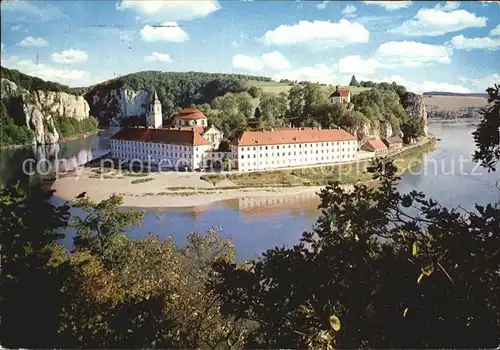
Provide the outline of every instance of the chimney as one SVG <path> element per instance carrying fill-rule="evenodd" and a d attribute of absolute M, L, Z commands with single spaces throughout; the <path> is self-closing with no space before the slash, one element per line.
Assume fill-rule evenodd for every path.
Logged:
<path fill-rule="evenodd" d="M 272 128 L 269 130 L 273 132 L 274 130 L 274 128 Z"/>
<path fill-rule="evenodd" d="M 321 130 L 322 129 L 320 125 L 318 128 L 318 130 Z"/>

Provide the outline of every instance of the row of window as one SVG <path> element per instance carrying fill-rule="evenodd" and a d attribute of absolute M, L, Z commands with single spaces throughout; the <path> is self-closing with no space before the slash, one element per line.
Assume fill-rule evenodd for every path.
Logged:
<path fill-rule="evenodd" d="M 317 142 L 319 143 L 302 144 L 298 144 L 298 148 L 302 148 L 302 146 L 305 148 L 309 147 L 311 148 L 315 146 L 316 147 L 323 146 L 321 147 L 327 146 L 340 145 L 340 142 Z M 280 149 L 280 145 L 275 145 L 277 146 L 264 146 L 243 147 L 242 146 L 241 151 L 247 151 L 256 150 L 257 148 L 258 147 L 259 150 L 266 149 L 264 150 L 271 149 Z M 355 141 L 342 141 L 340 141 L 344 143 L 344 142 L 348 145 L 353 145 L 357 142 Z M 292 148 L 291 145 L 281 145 L 281 149 L 288 148 Z M 297 148 L 297 144 L 293 144 L 293 148 Z"/>
<path fill-rule="evenodd" d="M 333 157 L 328 156 L 326 157 L 318 157 L 309 159 L 307 158 L 300 162 L 301 164 L 306 163 L 309 161 L 318 161 L 316 162 L 332 160 L 330 161 L 340 160 L 340 156 Z M 286 164 L 290 164 L 297 161 L 298 160 L 287 159 L 289 160 L 276 160 L 276 163 L 274 160 L 270 162 L 269 161 L 265 161 L 264 165 L 269 165 L 269 164 L 273 165 L 275 164 L 279 165 L 280 164 L 284 165 Z M 239 165 L 241 168 L 245 167 L 245 164 L 250 167 L 251 165 L 252 167 L 252 162 L 249 163 L 244 163 L 240 162 Z M 342 159 L 354 158 L 354 156 L 346 155 L 342 155 Z M 263 165 L 263 161 L 259 161 L 259 166 Z M 257 162 L 253 162 L 253 166 L 257 166 Z"/>
<path fill-rule="evenodd" d="M 130 154 L 130 153 L 117 152 L 113 152 L 113 153 L 118 155 L 119 158 L 122 158 L 126 156 L 139 157 L 146 156 L 144 155 L 154 156 L 158 156 L 178 158 L 191 159 L 193 155 L 189 154 L 169 152 L 152 151 L 154 152 L 141 152 L 143 153 L 138 152 Z M 194 156 L 199 159 L 199 157 L 198 153 Z"/>
<path fill-rule="evenodd" d="M 133 145 L 136 148 L 147 148 L 151 149 L 154 148 L 159 149 L 182 150 L 187 151 L 192 149 L 192 147 L 188 146 L 173 145 L 167 144 L 147 142 L 140 142 L 124 140 L 112 140 L 111 147 L 116 149 L 125 150 L 125 149 L 130 150 Z M 196 150 L 199 148 L 195 147 L 193 148 Z M 115 146 L 117 145 L 123 145 L 121 146 Z"/>
<path fill-rule="evenodd" d="M 307 155 L 307 151 L 301 152 L 303 151 L 298 151 L 299 155 L 303 155 L 301 154 Z M 277 156 L 285 156 L 286 152 L 281 153 L 280 155 L 279 151 L 276 155 Z M 328 150 L 321 150 L 320 154 L 321 153 L 328 153 Z M 351 152 L 351 148 L 349 147 L 348 146 L 347 151 L 347 152 Z M 273 158 L 276 154 L 272 153 L 269 155 Z M 245 159 L 245 155 L 241 154 L 241 159 Z M 338 153 L 341 150 L 337 147 L 336 152 Z M 292 152 L 288 152 L 288 156 L 292 156 Z M 266 157 L 270 154 L 267 153 L 262 154 Z M 297 154 L 296 150 L 295 152 L 294 150 L 293 155 L 297 155 Z M 320 150 L 316 150 L 315 153 L 318 154 Z M 342 148 L 342 152 L 346 152 L 344 148 Z M 256 154 L 253 154 L 253 158 L 256 158 Z M 247 158 L 251 158 L 250 155 L 247 155 Z M 312 155 L 314 151 L 311 151 Z M 335 151 L 335 150 L 331 149 L 334 151 Z"/>

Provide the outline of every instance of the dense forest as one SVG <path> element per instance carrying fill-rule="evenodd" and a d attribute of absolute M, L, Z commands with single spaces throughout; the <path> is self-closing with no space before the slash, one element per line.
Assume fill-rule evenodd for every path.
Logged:
<path fill-rule="evenodd" d="M 102 104 L 94 104 L 94 95 L 103 96 L 113 89 L 124 87 L 133 91 L 146 90 L 151 95 L 155 90 L 162 104 L 165 126 L 169 123 L 172 115 L 178 108 L 196 105 L 207 115 L 210 123 L 222 130 L 227 138 L 231 139 L 237 136 L 248 127 L 263 128 L 271 128 L 293 126 L 333 128 L 340 127 L 352 130 L 367 124 L 376 129 L 382 121 L 390 124 L 395 133 L 402 131 L 406 136 L 408 142 L 422 134 L 424 126 L 415 124 L 420 121 L 407 120 L 405 110 L 407 103 L 407 92 L 405 87 L 392 83 L 357 82 L 354 76 L 350 83 L 372 88 L 354 95 L 350 105 L 332 104 L 329 99 L 334 87 L 307 82 L 296 82 L 288 81 L 292 86 L 288 91 L 277 94 L 263 93 L 262 89 L 251 85 L 250 80 L 271 81 L 270 78 L 257 76 L 192 72 L 179 73 L 173 72 L 146 71 L 126 75 L 88 88 L 85 96 L 91 107 L 90 115 L 109 115 L 115 113 L 112 107 Z M 38 89 L 83 93 L 83 89 L 71 89 L 65 86 L 25 75 L 17 71 L 2 68 L 2 76 L 29 90 Z M 69 135 L 71 130 L 80 130 L 85 127 L 67 124 L 62 130 L 63 135 Z M 22 134 L 21 130 L 15 130 L 9 122 L 6 128 L 16 134 Z"/>
<path fill-rule="evenodd" d="M 65 85 L 54 82 L 49 81 L 45 81 L 37 77 L 30 76 L 13 69 L 9 69 L 4 67 L 0 67 L 0 77 L 6 79 L 7 79 L 16 84 L 19 88 L 23 88 L 27 90 L 32 91 L 38 90 L 45 91 L 64 92 L 72 94 L 77 94 L 77 92 L 81 92 L 81 89 L 77 88 L 71 88 Z"/>
<path fill-rule="evenodd" d="M 32 131 L 21 121 L 17 121 L 9 115 L 8 107 L 10 102 L 2 99 L 0 107 L 0 147 L 8 146 L 19 145 L 31 144 L 34 136 Z"/>
<path fill-rule="evenodd" d="M 370 90 L 359 93 L 352 97 L 352 103 L 347 105 L 333 104 L 329 100 L 332 90 L 321 85 L 309 83 L 305 85 L 295 84 L 288 91 L 277 94 L 264 94 L 257 88 L 247 92 L 231 93 L 216 97 L 212 102 L 198 105 L 199 109 L 208 117 L 210 123 L 223 131 L 226 136 L 231 139 L 236 136 L 248 127 L 261 128 L 265 129 L 289 126 L 300 127 L 312 127 L 335 128 L 340 127 L 351 130 L 367 124 L 377 128 L 381 122 L 389 122 L 395 133 L 401 131 L 408 136 L 404 139 L 409 141 L 423 134 L 423 120 L 409 120 L 406 115 L 405 109 L 407 102 L 407 92 L 404 87 L 396 84 L 377 84 Z"/>
<path fill-rule="evenodd" d="M 500 235 L 500 204 L 477 205 L 473 211 L 443 207 L 421 192 L 399 193 L 396 167 L 389 159 L 376 159 L 370 168 L 380 185 L 375 187 L 357 186 L 347 193 L 335 183 L 321 190 L 320 217 L 295 245 L 270 249 L 256 259 L 243 264 L 235 263 L 235 246 L 212 229 L 206 234 L 191 233 L 184 247 L 177 247 L 171 238 L 164 241 L 154 234 L 138 240 L 128 236 L 129 229 L 141 223 L 144 213 L 119 208 L 122 200 L 115 196 L 95 204 L 82 193 L 74 202 L 56 206 L 50 199 L 53 194 L 33 187 L 28 195 L 16 187 L 0 188 L 0 244 L 2 248 L 0 271 L 2 321 L 0 325 L 0 343 L 6 348 L 189 348 L 212 349 L 269 348 L 305 349 L 366 348 L 496 348 L 500 337 Z M 500 125 L 500 86 L 488 90 L 491 102 L 474 134 L 477 149 L 473 159 L 493 171 L 500 160 L 500 141 L 497 129 Z M 67 231 L 74 232 L 73 247 L 70 252 L 59 243 Z"/>

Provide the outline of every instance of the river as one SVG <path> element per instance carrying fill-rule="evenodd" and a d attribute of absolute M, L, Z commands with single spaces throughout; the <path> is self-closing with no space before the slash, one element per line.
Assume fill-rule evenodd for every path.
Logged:
<path fill-rule="evenodd" d="M 208 207 L 193 207 L 178 209 L 159 208 L 146 210 L 143 225 L 128 232 L 133 237 L 144 237 L 150 232 L 158 233 L 161 237 L 173 236 L 175 241 L 180 245 L 184 244 L 186 236 L 192 232 L 205 232 L 212 227 L 219 228 L 223 236 L 231 237 L 236 246 L 238 260 L 242 261 L 254 258 L 267 249 L 275 246 L 290 245 L 297 243 L 303 231 L 311 229 L 319 214 L 317 207 L 319 201 L 316 195 L 310 194 L 291 199 L 286 197 L 243 198 L 216 203 Z M 500 191 L 495 186 L 499 178 L 500 172 L 489 173 L 472 162 L 472 154 L 475 148 L 471 133 L 474 129 L 465 123 L 431 123 L 428 131 L 442 141 L 437 142 L 435 151 L 426 156 L 421 165 L 404 174 L 399 185 L 401 191 L 408 192 L 414 189 L 422 191 L 443 205 L 449 207 L 461 206 L 467 209 L 474 209 L 474 203 L 483 204 L 500 201 Z M 109 146 L 108 139 L 110 131 L 81 140 L 75 140 L 52 146 L 5 150 L 0 151 L 0 161 L 1 179 L 3 183 L 12 183 L 19 180 L 24 186 L 40 182 L 43 177 L 38 174 L 27 176 L 23 174 L 22 163 L 26 158 L 46 159 L 53 164 L 56 158 L 63 159 L 66 167 L 82 164 L 91 159 L 107 152 Z M 68 246 L 72 245 L 71 231 L 63 242 Z M 55 203 L 63 203 L 56 198 Z"/>

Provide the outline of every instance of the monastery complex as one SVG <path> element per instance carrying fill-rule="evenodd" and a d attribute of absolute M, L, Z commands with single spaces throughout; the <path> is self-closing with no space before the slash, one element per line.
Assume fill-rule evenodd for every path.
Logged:
<path fill-rule="evenodd" d="M 173 116 L 173 126 L 163 127 L 161 104 L 155 92 L 147 117 L 147 127 L 129 127 L 123 128 L 110 138 L 111 157 L 129 162 L 136 161 L 141 162 L 148 161 L 160 168 L 169 168 L 177 170 L 204 171 L 212 168 L 244 172 L 305 166 L 322 165 L 356 161 L 386 154 L 391 151 L 398 151 L 402 146 L 402 139 L 392 138 L 388 140 L 371 140 L 360 146 L 357 137 L 341 129 L 301 128 L 283 128 L 267 130 L 246 130 L 236 139 L 229 141 L 229 150 L 220 151 L 219 147 L 224 138 L 223 133 L 214 126 L 209 125 L 207 117 L 196 108 L 184 108 Z M 350 103 L 350 90 L 337 88 L 330 98 L 333 103 Z"/>

